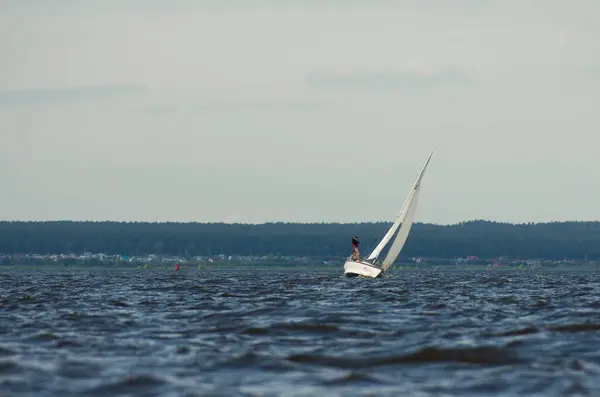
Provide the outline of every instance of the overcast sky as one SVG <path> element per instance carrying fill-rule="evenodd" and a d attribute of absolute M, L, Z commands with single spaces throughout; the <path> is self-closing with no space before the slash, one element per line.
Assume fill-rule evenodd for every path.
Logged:
<path fill-rule="evenodd" d="M 478 218 L 514 222 L 565 220 L 600 220 L 600 23 L 600 0 L 187 0 L 1 0 L 0 15 L 0 220 L 101 220 L 261 222 L 272 221 L 393 221 L 431 148 L 437 148 L 424 179 L 417 216 L 419 222 L 452 223 Z"/>

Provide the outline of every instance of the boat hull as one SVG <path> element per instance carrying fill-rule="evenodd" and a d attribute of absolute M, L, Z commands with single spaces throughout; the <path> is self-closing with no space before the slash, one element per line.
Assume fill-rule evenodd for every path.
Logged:
<path fill-rule="evenodd" d="M 375 266 L 366 262 L 347 261 L 344 265 L 344 275 L 348 277 L 352 277 L 361 276 L 375 278 L 381 275 L 382 269 Z"/>

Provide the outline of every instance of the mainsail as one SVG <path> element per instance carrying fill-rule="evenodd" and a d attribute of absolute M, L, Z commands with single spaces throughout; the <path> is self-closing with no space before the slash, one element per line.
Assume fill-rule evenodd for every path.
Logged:
<path fill-rule="evenodd" d="M 371 254 L 366 259 L 371 260 L 376 259 L 399 227 L 399 230 L 395 239 L 382 264 L 383 271 L 386 271 L 393 263 L 398 256 L 406 240 L 411 229 L 416 210 L 420 188 L 420 183 L 423 177 L 425 171 L 433 154 L 433 150 L 427 160 L 409 194 L 405 201 L 399 214 L 395 221 L 386 234 Z"/>

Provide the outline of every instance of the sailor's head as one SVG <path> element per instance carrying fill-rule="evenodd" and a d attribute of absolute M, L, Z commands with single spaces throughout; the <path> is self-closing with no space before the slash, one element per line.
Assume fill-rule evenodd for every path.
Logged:
<path fill-rule="evenodd" d="M 352 243 L 355 244 L 359 244 L 360 242 L 358 236 L 354 236 L 352 240 Z"/>

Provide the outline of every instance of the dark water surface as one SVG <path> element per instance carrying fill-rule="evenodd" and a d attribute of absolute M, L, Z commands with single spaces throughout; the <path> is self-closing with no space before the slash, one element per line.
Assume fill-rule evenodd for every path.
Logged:
<path fill-rule="evenodd" d="M 591 272 L 397 271 L 382 279 L 348 279 L 341 276 L 342 270 L 288 271 L 249 270 L 205 271 L 184 269 L 180 272 L 139 270 L 51 271 L 0 270 L 0 397 L 13 396 L 437 396 L 533 396 L 600 396 L 600 274 Z"/>

